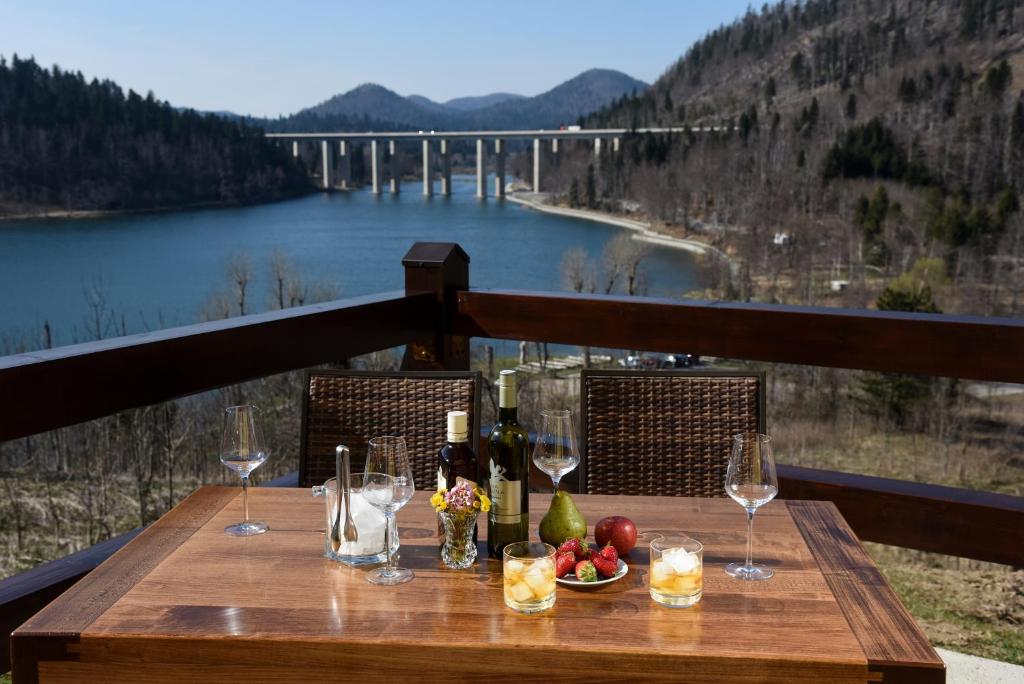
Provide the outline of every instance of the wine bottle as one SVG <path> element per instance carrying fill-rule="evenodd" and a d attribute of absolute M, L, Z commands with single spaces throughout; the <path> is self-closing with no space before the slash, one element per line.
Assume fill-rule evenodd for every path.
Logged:
<path fill-rule="evenodd" d="M 498 420 L 488 436 L 488 452 L 489 466 L 488 487 L 492 503 L 491 510 L 488 515 L 488 552 L 491 557 L 500 558 L 504 547 L 510 543 L 528 540 L 528 511 L 529 439 L 527 433 L 518 423 L 517 415 L 516 375 L 514 370 L 501 371 L 498 382 L 499 394 L 499 409 Z"/>
<path fill-rule="evenodd" d="M 439 462 L 437 484 L 437 490 L 449 489 L 457 485 L 457 478 L 463 478 L 479 484 L 478 466 L 477 457 L 468 440 L 468 414 L 464 411 L 448 411 L 447 416 L 447 442 L 440 450 L 438 456 Z M 443 540 L 443 525 L 439 518 L 439 540 Z M 473 541 L 477 541 L 476 527 L 474 526 Z"/>

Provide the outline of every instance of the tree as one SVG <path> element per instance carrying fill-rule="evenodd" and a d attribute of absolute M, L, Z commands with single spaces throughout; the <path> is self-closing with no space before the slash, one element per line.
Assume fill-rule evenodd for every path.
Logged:
<path fill-rule="evenodd" d="M 885 374 L 872 372 L 865 374 L 858 384 L 854 400 L 858 407 L 865 413 L 891 422 L 898 427 L 906 427 L 915 408 L 928 396 L 934 385 L 934 379 L 895 373 Z M 876 301 L 878 310 L 932 313 L 941 313 L 933 298 L 932 287 L 945 282 L 945 266 L 941 259 L 921 259 L 916 262 L 911 270 L 890 282 Z"/>
<path fill-rule="evenodd" d="M 574 177 L 571 182 L 568 196 L 568 200 L 570 207 L 576 208 L 580 206 L 580 201 L 579 184 L 578 179 Z"/>
<path fill-rule="evenodd" d="M 588 164 L 585 185 L 585 199 L 587 208 L 593 209 L 597 207 L 597 194 L 595 174 L 593 164 Z"/>
<path fill-rule="evenodd" d="M 245 252 L 238 252 L 229 260 L 226 271 L 234 291 L 234 302 L 237 307 L 238 315 L 247 315 L 247 290 L 252 277 L 252 265 L 250 257 Z"/>
<path fill-rule="evenodd" d="M 851 92 L 847 99 L 845 107 L 845 117 L 850 120 L 855 120 L 857 116 L 857 99 L 855 94 Z"/>

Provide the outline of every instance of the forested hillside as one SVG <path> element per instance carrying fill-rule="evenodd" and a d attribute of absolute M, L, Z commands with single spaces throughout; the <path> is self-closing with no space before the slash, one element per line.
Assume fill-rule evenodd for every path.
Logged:
<path fill-rule="evenodd" d="M 1024 241 L 1018 198 L 1024 186 L 1024 33 L 1021 0 L 812 0 L 767 5 L 697 41 L 646 93 L 620 99 L 588 120 L 588 126 L 724 125 L 726 132 L 667 136 L 627 136 L 620 158 L 596 168 L 582 151 L 570 156 L 551 176 L 564 202 L 620 209 L 622 199 L 638 202 L 643 212 L 672 231 L 689 234 L 722 246 L 743 265 L 739 278 L 722 275 L 712 286 L 730 297 L 871 306 L 894 277 L 911 274 L 895 285 L 908 291 L 912 307 L 1019 316 L 1024 298 Z"/>
<path fill-rule="evenodd" d="M 263 130 L 213 114 L 201 115 L 191 110 L 179 111 L 150 94 L 144 97 L 130 90 L 127 95 L 112 81 L 86 81 L 80 73 L 43 69 L 33 61 L 14 57 L 9 64 L 0 57 L 0 216 L 81 210 L 132 210 L 206 203 L 247 203 L 293 196 L 309 189 L 310 183 L 302 166 L 281 149 L 263 139 Z"/>

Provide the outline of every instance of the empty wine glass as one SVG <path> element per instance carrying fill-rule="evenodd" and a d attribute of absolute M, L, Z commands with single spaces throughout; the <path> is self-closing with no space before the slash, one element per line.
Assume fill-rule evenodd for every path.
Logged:
<path fill-rule="evenodd" d="M 249 405 L 227 407 L 225 411 L 220 450 L 220 459 L 223 464 L 240 475 L 242 480 L 244 521 L 225 527 L 226 534 L 234 536 L 249 536 L 264 533 L 269 529 L 266 523 L 249 519 L 247 494 L 249 475 L 267 459 L 268 455 L 260 423 L 260 413 L 257 407 Z"/>
<path fill-rule="evenodd" d="M 372 505 L 382 511 L 387 519 L 385 527 L 385 547 L 387 555 L 385 566 L 369 574 L 367 580 L 373 584 L 392 585 L 407 582 L 413 578 L 413 570 L 395 567 L 391 536 L 396 512 L 410 500 L 414 493 L 413 475 L 404 438 L 393 436 L 384 436 L 371 439 L 369 443 L 363 481 L 363 497 Z"/>
<path fill-rule="evenodd" d="M 724 571 L 732 577 L 749 580 L 759 580 L 771 578 L 775 572 L 765 565 L 755 565 L 752 561 L 752 527 L 753 515 L 758 508 L 772 500 L 778 494 L 778 484 L 775 465 L 772 453 L 772 441 L 768 435 L 753 433 L 736 434 L 726 476 L 725 488 L 728 495 L 747 511 L 747 542 L 745 563 L 734 562 L 727 565 Z"/>
<path fill-rule="evenodd" d="M 554 490 L 557 491 L 560 479 L 577 467 L 580 461 L 580 456 L 574 423 L 571 411 L 565 410 L 546 409 L 541 411 L 541 419 L 533 455 L 533 461 L 537 467 L 551 477 Z"/>

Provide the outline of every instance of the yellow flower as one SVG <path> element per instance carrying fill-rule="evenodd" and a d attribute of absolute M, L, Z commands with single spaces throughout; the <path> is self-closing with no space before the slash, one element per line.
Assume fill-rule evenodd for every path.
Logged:
<path fill-rule="evenodd" d="M 480 493 L 480 507 L 483 512 L 488 512 L 491 507 L 491 502 L 486 494 Z"/>
<path fill-rule="evenodd" d="M 442 511 L 447 508 L 447 504 L 444 499 L 444 490 L 439 490 L 431 497 L 430 502 L 436 511 Z"/>

